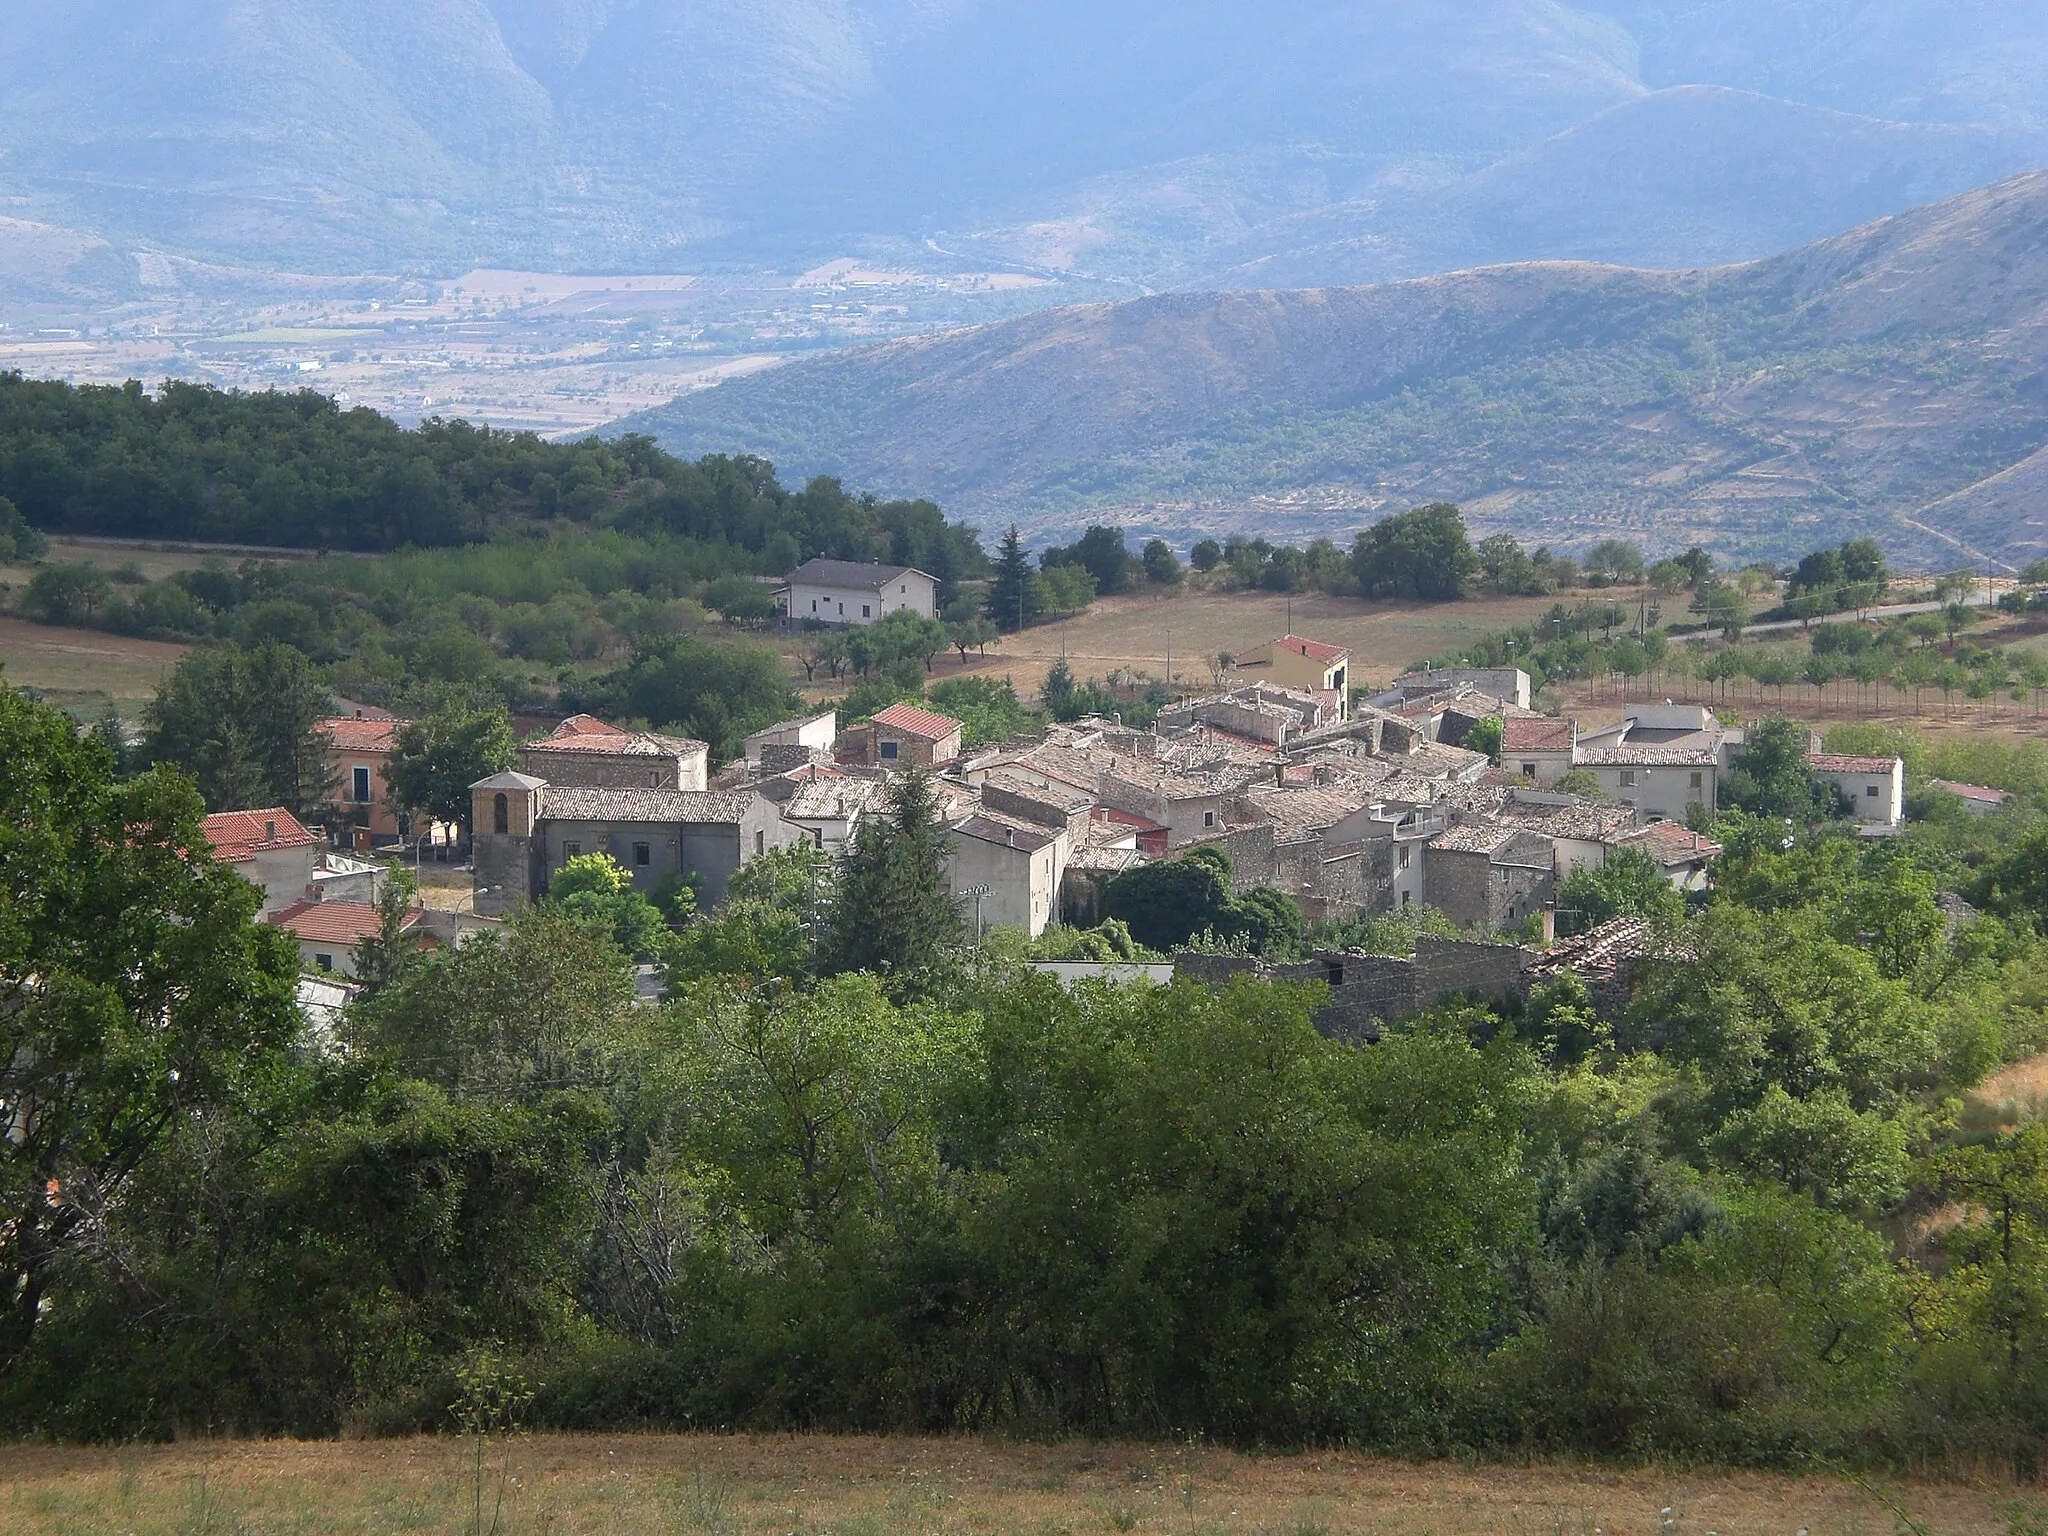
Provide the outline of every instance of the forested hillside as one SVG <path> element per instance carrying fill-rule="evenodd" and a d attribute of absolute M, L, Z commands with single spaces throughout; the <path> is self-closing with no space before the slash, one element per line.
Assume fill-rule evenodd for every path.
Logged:
<path fill-rule="evenodd" d="M 1348 533 L 1386 511 L 1440 498 L 1459 502 L 1479 525 L 1570 548 L 1611 533 L 1674 549 L 1696 541 L 1730 556 L 1793 558 L 1806 549 L 1869 533 L 1903 558 L 1939 568 L 1988 553 L 2022 566 L 2048 547 L 2039 513 L 1979 485 L 2021 464 L 2048 442 L 2048 176 L 2031 174 L 1752 266 L 1679 274 L 1576 265 L 1523 265 L 1370 288 L 1180 295 L 1044 313 L 992 326 L 812 360 L 696 394 L 628 423 L 683 453 L 734 444 L 806 471 L 833 471 L 879 487 L 916 487 L 976 516 L 1001 508 L 1035 531 L 1101 518 L 1174 537 L 1254 531 L 1289 539 Z"/>
<path fill-rule="evenodd" d="M 377 551 L 471 545 L 520 528 L 597 527 L 704 547 L 708 575 L 737 569 L 779 575 L 809 556 L 897 560 L 949 580 L 979 565 L 973 533 L 949 526 L 932 504 L 855 498 L 830 481 L 788 492 L 765 461 L 713 455 L 694 463 L 677 460 L 643 438 L 552 445 L 535 437 L 434 420 L 411 431 L 368 409 L 349 410 L 314 392 L 239 394 L 166 381 L 160 391 L 73 386 L 0 373 L 0 494 L 43 532 L 217 542 L 322 550 Z"/>

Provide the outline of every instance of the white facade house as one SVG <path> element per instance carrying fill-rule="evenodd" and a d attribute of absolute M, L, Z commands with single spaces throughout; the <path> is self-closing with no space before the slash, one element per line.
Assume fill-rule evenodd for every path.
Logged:
<path fill-rule="evenodd" d="M 1605 794 L 1639 811 L 1644 818 L 1683 821 L 1696 805 L 1709 814 L 1718 809 L 1718 777 L 1744 739 L 1741 733 L 1725 728 L 1705 705 L 1634 705 L 1624 719 L 1599 731 L 1577 733 L 1572 766 L 1590 772 Z"/>
<path fill-rule="evenodd" d="M 1853 807 L 1853 818 L 1865 829 L 1886 831 L 1898 828 L 1904 819 L 1904 764 L 1902 758 L 1819 753 L 1809 754 L 1808 766 L 1817 777 L 1836 786 Z"/>
<path fill-rule="evenodd" d="M 938 579 L 912 568 L 814 558 L 790 574 L 779 597 L 785 620 L 792 625 L 815 623 L 839 627 L 856 627 L 878 623 L 890 613 L 904 609 L 924 618 L 939 618 Z"/>

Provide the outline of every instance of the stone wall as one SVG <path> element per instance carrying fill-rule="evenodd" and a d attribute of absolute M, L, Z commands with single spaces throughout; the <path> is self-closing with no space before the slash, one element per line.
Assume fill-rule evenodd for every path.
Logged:
<path fill-rule="evenodd" d="M 1422 937 L 1414 957 L 1324 954 L 1305 962 L 1274 965 L 1244 956 L 1185 954 L 1175 956 L 1175 978 L 1218 986 L 1239 975 L 1298 984 L 1316 983 L 1328 987 L 1328 997 L 1315 1016 L 1316 1027 L 1324 1036 L 1356 1045 L 1376 1042 L 1383 1024 L 1417 1013 L 1451 996 L 1470 995 L 1495 1000 L 1526 998 L 1529 986 L 1525 971 L 1527 953 L 1516 946 Z"/>
<path fill-rule="evenodd" d="M 501 916 L 528 903 L 533 899 L 535 850 L 532 838 L 521 836 L 504 836 L 483 832 L 475 836 L 473 844 L 474 882 L 473 910 L 482 916 Z"/>

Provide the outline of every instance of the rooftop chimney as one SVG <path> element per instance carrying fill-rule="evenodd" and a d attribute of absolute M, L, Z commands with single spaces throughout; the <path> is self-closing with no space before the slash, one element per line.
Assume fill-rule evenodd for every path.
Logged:
<path fill-rule="evenodd" d="M 277 837 L 277 824 L 275 820 L 266 820 L 265 825 L 265 841 L 275 841 Z"/>
<path fill-rule="evenodd" d="M 1016 833 L 1014 828 L 1010 827 L 1005 827 L 1005 841 L 1006 847 L 1014 848 L 1016 840 Z"/>

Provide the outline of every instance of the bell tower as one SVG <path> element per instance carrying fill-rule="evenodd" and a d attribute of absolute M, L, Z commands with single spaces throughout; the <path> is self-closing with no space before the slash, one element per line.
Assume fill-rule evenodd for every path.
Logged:
<path fill-rule="evenodd" d="M 536 876 L 536 842 L 546 781 L 509 770 L 472 785 L 474 890 L 473 911 L 480 916 L 502 916 L 532 901 Z"/>

